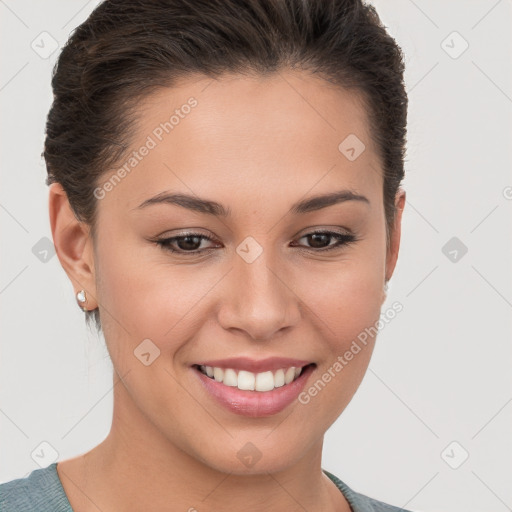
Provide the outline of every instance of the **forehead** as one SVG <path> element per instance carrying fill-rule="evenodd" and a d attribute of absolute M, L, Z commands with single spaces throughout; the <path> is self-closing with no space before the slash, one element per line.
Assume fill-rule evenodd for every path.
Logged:
<path fill-rule="evenodd" d="M 126 176 L 110 195 L 124 195 L 123 203 L 132 209 L 148 197 L 166 190 L 175 190 L 202 195 L 224 196 L 229 203 L 233 190 L 263 199 L 273 191 L 283 190 L 297 197 L 302 196 L 317 183 L 322 190 L 343 185 L 355 189 L 381 186 L 379 164 L 370 134 L 366 109 L 360 95 L 333 85 L 318 77 L 305 72 L 285 71 L 266 76 L 224 75 L 216 79 L 195 74 L 180 80 L 172 87 L 159 89 L 139 103 L 133 140 L 128 153 L 116 169 L 124 165 Z M 365 148 L 356 159 L 350 159 L 345 152 L 347 141 L 359 151 Z M 108 180 L 112 173 L 106 173 L 103 180 Z"/>
<path fill-rule="evenodd" d="M 251 142 L 256 146 L 260 141 L 267 145 L 276 134 L 281 141 L 304 139 L 320 139 L 329 143 L 337 138 L 344 138 L 348 129 L 370 144 L 368 116 L 362 93 L 354 89 L 346 90 L 310 73 L 289 70 L 267 75 L 241 75 L 225 74 L 215 79 L 199 75 L 192 75 L 177 81 L 172 88 L 160 89 L 140 101 L 138 131 L 140 135 L 147 133 L 162 122 L 168 121 L 175 112 L 180 118 L 173 121 L 172 136 L 192 136 L 184 125 L 193 123 L 193 130 L 206 141 L 225 142 L 223 135 L 230 135 L 233 143 Z M 189 109 L 186 104 L 192 101 L 197 105 Z M 188 118 L 193 119 L 187 123 L 181 122 Z M 183 125 L 177 131 L 178 124 Z"/>

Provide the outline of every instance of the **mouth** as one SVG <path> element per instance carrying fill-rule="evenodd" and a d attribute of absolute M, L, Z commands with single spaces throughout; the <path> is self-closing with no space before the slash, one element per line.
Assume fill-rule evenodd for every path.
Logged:
<path fill-rule="evenodd" d="M 193 365 L 197 370 L 209 378 L 229 387 L 234 387 L 240 390 L 263 392 L 268 392 L 273 390 L 290 384 L 297 379 L 308 365 L 296 367 L 292 366 L 278 369 L 274 371 L 254 372 L 229 368 L 214 367 L 205 365 Z"/>
<path fill-rule="evenodd" d="M 265 371 L 251 371 L 247 369 L 250 365 L 240 365 L 236 367 L 233 360 L 228 362 L 234 367 L 223 366 L 204 364 L 194 364 L 191 368 L 199 379 L 203 389 L 209 398 L 235 414 L 253 417 L 262 417 L 269 416 L 279 413 L 295 401 L 305 386 L 306 382 L 316 367 L 315 363 L 294 360 L 295 366 L 290 364 L 292 360 L 274 360 L 271 365 L 257 364 L 252 366 Z"/>

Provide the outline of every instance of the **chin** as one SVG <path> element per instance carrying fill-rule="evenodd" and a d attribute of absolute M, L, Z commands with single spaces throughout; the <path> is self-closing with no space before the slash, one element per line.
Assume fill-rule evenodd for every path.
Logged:
<path fill-rule="evenodd" d="M 208 452 L 198 453 L 195 445 L 195 458 L 204 464 L 219 472 L 237 475 L 264 475 L 281 472 L 297 464 L 306 454 L 310 447 L 316 444 L 314 440 L 308 442 L 304 435 L 304 430 L 297 429 L 291 432 L 283 425 L 277 427 L 277 431 L 269 430 L 251 433 L 246 430 L 235 436 L 228 441 L 218 438 L 218 444 L 212 445 L 208 439 Z M 291 419 L 285 419 L 285 423 Z M 277 433 L 280 428 L 281 432 Z"/>

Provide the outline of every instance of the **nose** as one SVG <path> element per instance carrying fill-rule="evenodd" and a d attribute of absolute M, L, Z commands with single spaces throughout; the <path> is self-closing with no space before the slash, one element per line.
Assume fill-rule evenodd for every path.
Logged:
<path fill-rule="evenodd" d="M 221 304 L 218 315 L 219 323 L 224 329 L 242 331 L 247 336 L 254 340 L 264 341 L 276 337 L 280 332 L 297 325 L 301 318 L 301 310 L 299 297 L 295 294 L 289 273 L 285 271 L 282 264 L 270 259 L 270 251 L 264 250 L 257 259 L 250 263 L 235 255 L 233 267 L 226 277 L 222 292 Z"/>

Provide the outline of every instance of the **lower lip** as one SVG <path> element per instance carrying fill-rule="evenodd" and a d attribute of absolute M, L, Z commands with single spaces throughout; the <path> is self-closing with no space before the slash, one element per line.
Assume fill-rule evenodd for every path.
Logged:
<path fill-rule="evenodd" d="M 208 393 L 219 403 L 232 412 L 240 415 L 252 417 L 261 417 L 270 416 L 279 413 L 296 400 L 303 389 L 309 376 L 316 366 L 311 364 L 304 368 L 299 377 L 289 384 L 274 389 L 266 392 L 239 390 L 237 387 L 227 386 L 205 375 L 197 367 L 192 367 L 193 371 L 197 374 L 202 384 Z"/>

